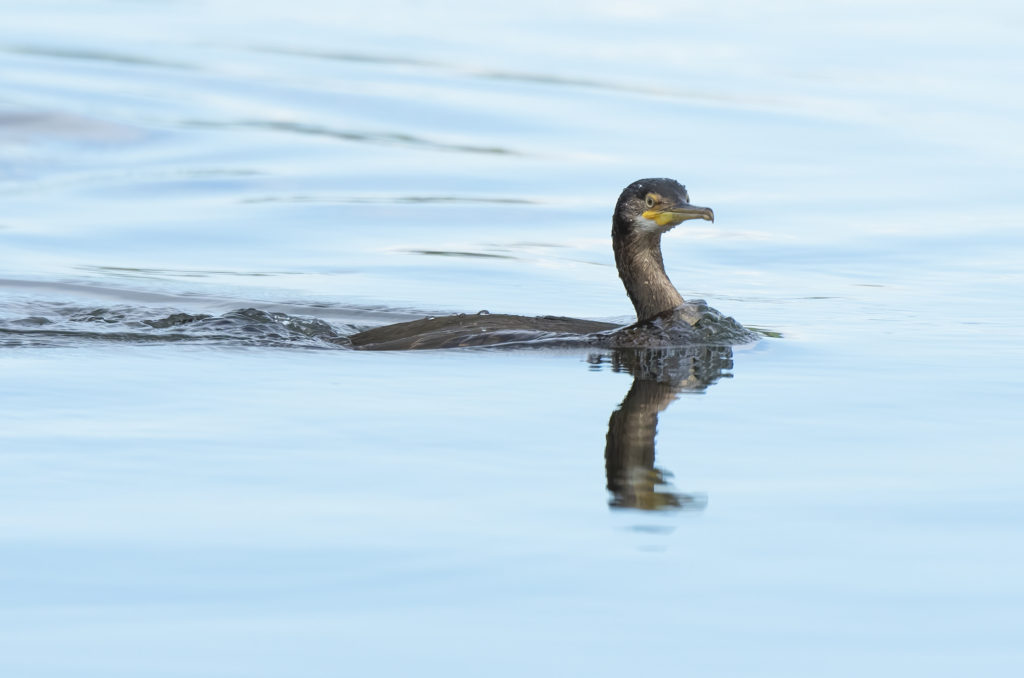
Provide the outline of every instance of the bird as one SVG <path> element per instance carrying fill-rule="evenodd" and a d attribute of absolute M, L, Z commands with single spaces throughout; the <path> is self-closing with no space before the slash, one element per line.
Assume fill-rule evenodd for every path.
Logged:
<path fill-rule="evenodd" d="M 351 347 L 360 350 L 403 350 L 505 345 L 583 345 L 607 348 L 650 348 L 701 345 L 737 345 L 757 341 L 758 334 L 710 307 L 702 300 L 685 301 L 666 274 L 661 248 L 661 237 L 680 223 L 695 219 L 715 221 L 712 208 L 691 204 L 686 187 L 674 179 L 649 178 L 635 181 L 623 189 L 616 203 L 612 220 L 612 246 L 618 273 L 636 313 L 637 322 L 624 327 L 606 322 L 551 316 L 533 317 L 482 312 L 428 318 L 369 329 L 349 336 Z"/>

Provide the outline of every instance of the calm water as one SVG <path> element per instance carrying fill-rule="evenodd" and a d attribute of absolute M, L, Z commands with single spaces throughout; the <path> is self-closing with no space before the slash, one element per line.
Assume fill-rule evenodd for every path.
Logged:
<path fill-rule="evenodd" d="M 671 3 L 523 3 L 496 9 L 465 3 L 425 9 L 409 3 L 239 2 L 0 2 L 0 672 L 12 676 L 617 675 L 666 671 L 721 676 L 1018 675 L 1024 668 L 1019 626 L 1024 599 L 1022 408 L 1024 313 L 1024 94 L 1023 11 L 1011 3 L 779 3 L 677 8 Z M 667 268 L 680 289 L 747 323 L 782 335 L 725 353 L 646 356 L 641 362 L 583 349 L 473 350 L 383 354 L 350 351 L 343 338 L 355 330 L 445 312 L 556 314 L 628 322 L 632 311 L 615 273 L 608 237 L 612 205 L 623 185 L 643 176 L 675 176 L 718 221 L 678 228 L 664 239 Z"/>

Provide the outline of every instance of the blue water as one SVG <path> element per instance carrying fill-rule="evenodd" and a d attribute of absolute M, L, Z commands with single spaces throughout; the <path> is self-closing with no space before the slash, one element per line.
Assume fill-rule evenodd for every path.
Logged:
<path fill-rule="evenodd" d="M 670 3 L 452 4 L 188 1 L 156 3 L 0 2 L 0 673 L 6 676 L 564 675 L 675 672 L 717 676 L 1018 675 L 1024 668 L 1018 623 L 1024 602 L 1022 407 L 1024 312 L 1022 10 L 1011 3 L 751 3 L 679 8 Z M 667 269 L 681 291 L 773 336 L 735 350 L 720 372 L 689 374 L 657 408 L 656 458 L 632 469 L 633 504 L 610 489 L 609 423 L 635 381 L 611 356 L 582 349 L 472 350 L 378 353 L 349 350 L 343 338 L 359 329 L 446 312 L 553 314 L 629 323 L 633 312 L 617 278 L 608 237 L 613 202 L 624 185 L 644 176 L 677 177 L 717 221 L 680 226 L 663 240 Z"/>

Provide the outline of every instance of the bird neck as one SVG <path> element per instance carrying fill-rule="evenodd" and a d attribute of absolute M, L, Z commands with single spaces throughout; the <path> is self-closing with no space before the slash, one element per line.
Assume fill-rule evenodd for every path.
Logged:
<path fill-rule="evenodd" d="M 662 255 L 660 233 L 632 233 L 625 236 L 613 238 L 613 247 L 618 271 L 630 299 L 634 305 L 639 323 L 645 321 L 663 312 L 676 308 L 684 302 L 683 298 L 673 285 L 665 271 Z"/>

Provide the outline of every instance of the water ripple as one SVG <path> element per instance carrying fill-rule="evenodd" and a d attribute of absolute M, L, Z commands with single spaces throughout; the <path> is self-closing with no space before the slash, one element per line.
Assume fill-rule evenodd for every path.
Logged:
<path fill-rule="evenodd" d="M 268 203 L 367 204 L 485 204 L 508 205 L 537 205 L 541 202 L 523 198 L 449 195 L 419 196 L 341 196 L 309 195 L 301 194 L 285 196 L 264 196 L 242 199 L 241 203 L 252 204 Z"/>
<path fill-rule="evenodd" d="M 179 62 L 160 60 L 128 54 L 94 50 L 51 47 L 30 46 L 8 46 L 0 47 L 0 51 L 18 54 L 85 61 L 95 61 L 123 65 L 154 67 L 188 70 L 194 70 L 195 66 Z"/>
<path fill-rule="evenodd" d="M 716 92 L 648 85 L 595 78 L 573 77 L 533 72 L 478 69 L 443 62 L 382 54 L 347 52 L 335 52 L 269 47 L 252 47 L 254 51 L 266 53 L 359 64 L 369 64 L 385 66 L 403 66 L 440 71 L 483 80 L 500 81 L 565 88 L 579 88 L 618 93 L 662 97 L 745 108 L 769 105 L 781 106 L 784 101 L 763 97 L 745 97 Z"/>
<path fill-rule="evenodd" d="M 219 315 L 186 313 L 169 309 L 157 313 L 154 309 L 129 306 L 87 307 L 60 303 L 36 304 L 31 315 L 0 319 L 0 347 L 36 347 L 79 346 L 96 342 L 137 344 L 172 343 L 220 344 L 243 347 L 337 348 L 348 344 L 347 331 L 338 330 L 323 320 L 249 308 L 238 309 Z"/>
<path fill-rule="evenodd" d="M 342 130 L 314 124 L 291 121 L 259 120 L 239 120 L 226 122 L 199 120 L 191 120 L 182 122 L 185 126 L 204 128 L 255 128 L 308 136 L 321 137 L 350 142 L 383 145 L 411 147 L 442 151 L 513 156 L 521 156 L 526 154 L 515 150 L 500 146 L 490 146 L 442 142 L 403 132 L 378 132 L 359 130 Z"/>

